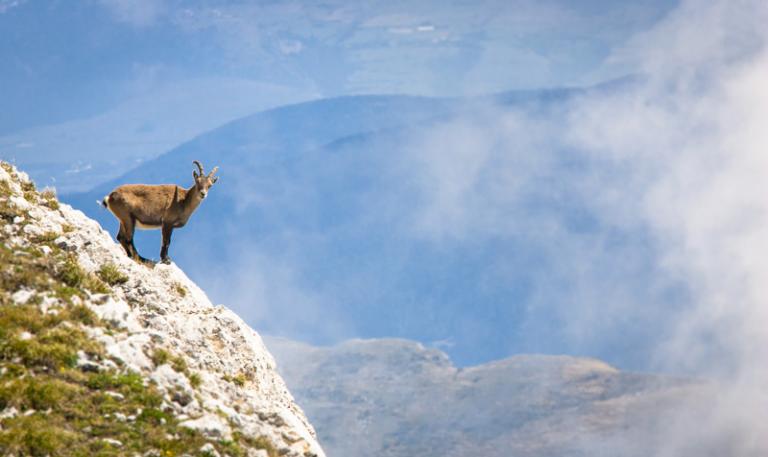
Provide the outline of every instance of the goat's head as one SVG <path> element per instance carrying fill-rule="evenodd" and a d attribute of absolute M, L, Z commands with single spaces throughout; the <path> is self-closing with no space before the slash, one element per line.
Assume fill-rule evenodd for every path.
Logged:
<path fill-rule="evenodd" d="M 192 162 L 197 166 L 199 171 L 193 171 L 193 176 L 195 180 L 195 188 L 199 193 L 201 198 L 205 198 L 210 187 L 217 182 L 218 178 L 217 176 L 214 176 L 218 169 L 218 166 L 214 167 L 212 171 L 207 175 L 205 175 L 203 167 L 200 162 L 196 160 Z"/>

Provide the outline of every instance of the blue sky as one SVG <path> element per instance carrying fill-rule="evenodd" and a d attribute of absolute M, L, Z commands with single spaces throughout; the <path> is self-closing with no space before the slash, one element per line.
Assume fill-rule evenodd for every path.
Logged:
<path fill-rule="evenodd" d="M 712 354 L 724 353 L 723 367 L 762 355 L 764 333 L 764 266 L 756 246 L 764 246 L 761 155 L 764 90 L 765 7 L 760 1 L 616 2 L 330 2 L 317 3 L 177 2 L 168 0 L 63 2 L 0 0 L 0 100 L 0 155 L 37 170 L 63 170 L 51 184 L 70 191 L 104 181 L 225 122 L 271 107 L 337 95 L 376 93 L 459 96 L 516 89 L 588 85 L 629 74 L 643 74 L 642 83 L 633 89 L 576 103 L 547 125 L 522 113 L 488 116 L 428 131 L 409 143 L 415 174 L 411 183 L 424 197 L 405 226 L 410 237 L 422 237 L 444 250 L 465 242 L 486 246 L 504 231 L 534 235 L 535 258 L 544 252 L 553 268 L 545 273 L 567 277 L 578 287 L 534 295 L 526 323 L 543 342 L 529 348 L 559 351 L 578 345 L 596 353 L 655 322 L 663 322 L 664 334 L 652 331 L 641 339 L 647 360 L 642 367 L 703 366 Z M 581 198 L 602 224 L 645 235 L 654 246 L 653 256 L 632 249 L 647 242 L 641 235 L 623 241 L 609 230 L 592 239 L 580 238 L 529 204 L 520 204 L 517 191 L 537 184 L 530 176 L 550 176 L 548 157 L 555 152 L 551 144 L 566 144 L 599 166 L 573 181 L 572 195 Z M 685 284 L 685 313 L 671 312 L 665 300 L 654 301 L 666 280 Z M 281 264 L 286 297 L 312 296 L 318 291 L 291 287 L 295 265 Z M 529 226 L 513 225 L 506 216 L 513 209 L 518 220 L 535 222 Z M 641 281 L 634 274 L 636 265 L 649 265 Z M 484 329 L 469 326 L 466 330 L 480 336 Z M 267 286 L 273 277 L 259 278 Z"/>
<path fill-rule="evenodd" d="M 6 157 L 23 165 L 45 185 L 53 185 L 63 192 L 88 190 L 80 174 L 88 171 L 90 181 L 102 182 L 120 175 L 120 171 L 163 153 L 201 133 L 248 114 L 291 103 L 341 95 L 364 94 L 408 94 L 434 96 L 462 96 L 518 89 L 588 85 L 639 71 L 637 63 L 621 57 L 623 47 L 637 34 L 651 27 L 676 5 L 668 1 L 617 2 L 611 1 L 477 1 L 255 2 L 148 0 L 91 0 L 83 2 L 3 0 L 0 7 L 0 96 L 4 109 L 0 111 L 0 149 Z"/>
<path fill-rule="evenodd" d="M 612 52 L 634 34 L 652 25 L 675 4 L 667 1 L 616 2 L 612 1 L 516 1 L 266 2 L 142 0 L 94 0 L 82 2 L 3 0 L 0 7 L 0 57 L 4 66 L 0 78 L 0 94 L 6 108 L 0 116 L 0 135 L 20 129 L 98 115 L 140 95 L 162 93 L 181 81 L 197 81 L 199 86 L 189 93 L 214 91 L 233 80 L 287 86 L 310 97 L 366 93 L 399 93 L 454 96 L 526 88 L 589 84 L 628 72 L 633 68 L 612 68 L 608 61 Z"/>

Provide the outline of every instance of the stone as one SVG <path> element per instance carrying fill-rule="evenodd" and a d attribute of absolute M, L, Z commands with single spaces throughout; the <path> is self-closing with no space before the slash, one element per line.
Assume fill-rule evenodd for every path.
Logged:
<path fill-rule="evenodd" d="M 229 439 L 231 436 L 231 431 L 229 426 L 225 423 L 223 419 L 213 414 L 206 414 L 196 419 L 181 422 L 180 426 L 198 431 L 210 438 L 223 439 Z"/>
<path fill-rule="evenodd" d="M 211 443 L 207 443 L 200 447 L 200 453 L 205 456 L 210 457 L 220 457 L 219 453 Z"/>
<path fill-rule="evenodd" d="M 21 289 L 11 295 L 11 300 L 18 305 L 22 305 L 27 303 L 36 293 L 34 290 L 28 289 Z"/>

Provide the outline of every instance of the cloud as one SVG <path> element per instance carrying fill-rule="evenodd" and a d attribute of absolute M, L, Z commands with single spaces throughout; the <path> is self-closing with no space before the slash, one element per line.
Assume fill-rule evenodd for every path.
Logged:
<path fill-rule="evenodd" d="M 27 0 L 0 0 L 0 14 L 3 14 L 25 3 Z"/>
<path fill-rule="evenodd" d="M 228 265 L 229 274 L 215 277 L 215 281 L 209 289 L 209 293 L 231 306 L 254 327 L 267 334 L 277 333 L 299 335 L 313 328 L 313 337 L 320 342 L 336 342 L 340 335 L 349 337 L 353 334 L 353 325 L 341 314 L 334 311 L 328 298 L 304 285 L 290 262 L 284 258 L 261 254 L 265 249 L 260 246 L 238 245 L 237 251 L 247 253 Z"/>
<path fill-rule="evenodd" d="M 421 206 L 410 220 L 412 231 L 437 243 L 476 240 L 480 237 L 521 237 L 537 248 L 539 260 L 553 263 L 530 304 L 554 320 L 549 337 L 559 337 L 577 346 L 586 340 L 594 347 L 620 343 L 621 333 L 631 334 L 638 327 L 653 326 L 661 330 L 634 342 L 646 345 L 652 356 L 651 366 L 669 372 L 713 376 L 722 383 L 722 395 L 701 409 L 680 411 L 679 416 L 659 419 L 670 422 L 660 455 L 690 455 L 710 449 L 727 449 L 729 455 L 762 455 L 767 451 L 768 397 L 768 260 L 768 199 L 764 188 L 768 178 L 768 131 L 763 127 L 768 115 L 768 61 L 766 24 L 768 5 L 763 1 L 714 2 L 687 1 L 655 27 L 632 40 L 612 57 L 614 62 L 632 62 L 646 77 L 619 90 L 594 91 L 574 101 L 565 111 L 546 117 L 524 112 L 492 112 L 416 136 L 409 166 Z M 633 295 L 642 289 L 641 280 L 649 290 L 680 281 L 687 296 L 672 309 L 660 294 L 642 297 L 660 300 L 643 303 Z M 582 203 L 584 214 L 594 218 L 569 227 L 564 212 L 539 211 L 559 201 Z M 632 278 L 636 266 L 652 261 L 651 277 Z M 561 275 L 568 290 L 546 290 L 545 284 Z M 582 233 L 578 227 L 591 224 L 593 228 Z M 530 205 L 531 199 L 547 205 Z"/>
<path fill-rule="evenodd" d="M 166 11 L 168 6 L 166 0 L 100 0 L 100 3 L 107 8 L 118 21 L 139 27 L 144 27 L 154 25 L 157 21 Z"/>

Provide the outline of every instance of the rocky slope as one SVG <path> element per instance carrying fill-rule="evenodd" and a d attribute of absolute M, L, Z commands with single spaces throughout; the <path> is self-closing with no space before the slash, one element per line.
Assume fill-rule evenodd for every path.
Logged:
<path fill-rule="evenodd" d="M 259 335 L 226 307 L 212 305 L 204 293 L 174 265 L 145 266 L 134 263 L 99 225 L 66 205 L 60 205 L 51 192 L 38 193 L 26 175 L 3 163 L 0 172 L 0 407 L 0 455 L 159 455 L 302 456 L 324 456 L 313 429 L 289 393 Z"/>
<path fill-rule="evenodd" d="M 761 455 L 753 452 L 736 452 L 734 444 L 745 439 L 726 426 L 692 441 L 690 427 L 700 427 L 712 408 L 712 399 L 723 393 L 715 382 L 659 375 L 622 372 L 598 360 L 563 356 L 522 355 L 473 367 L 457 368 L 443 352 L 406 340 L 354 340 L 332 347 L 315 347 L 284 339 L 267 337 L 266 341 L 273 353 L 290 388 L 315 423 L 329 453 L 337 457 L 478 456 L 492 457 L 633 456 L 683 456 Z"/>

